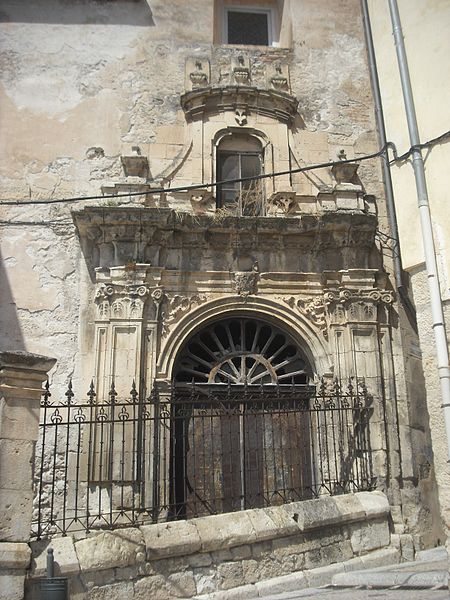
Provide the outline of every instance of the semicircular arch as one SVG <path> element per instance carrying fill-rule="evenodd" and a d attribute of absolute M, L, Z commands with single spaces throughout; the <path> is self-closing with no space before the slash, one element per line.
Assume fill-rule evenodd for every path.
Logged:
<path fill-rule="evenodd" d="M 177 358 L 180 352 L 190 338 L 211 324 L 218 321 L 236 317 L 246 317 L 256 319 L 273 325 L 290 336 L 302 350 L 303 354 L 313 373 L 322 375 L 330 372 L 332 368 L 328 346 L 320 337 L 308 321 L 300 315 L 270 299 L 252 297 L 243 302 L 242 298 L 238 296 L 211 300 L 187 314 L 178 322 L 170 333 L 161 351 L 157 367 L 157 378 L 168 380 L 172 379 Z"/>

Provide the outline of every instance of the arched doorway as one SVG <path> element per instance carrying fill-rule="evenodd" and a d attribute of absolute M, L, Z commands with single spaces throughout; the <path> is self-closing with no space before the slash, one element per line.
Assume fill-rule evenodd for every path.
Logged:
<path fill-rule="evenodd" d="M 301 348 L 291 335 L 271 323 L 254 318 L 237 316 L 212 323 L 193 335 L 182 347 L 175 365 L 171 441 L 171 511 L 174 517 L 181 518 L 267 506 L 311 497 L 312 481 L 311 454 L 311 428 L 308 406 L 311 389 L 308 382 L 312 372 Z"/>

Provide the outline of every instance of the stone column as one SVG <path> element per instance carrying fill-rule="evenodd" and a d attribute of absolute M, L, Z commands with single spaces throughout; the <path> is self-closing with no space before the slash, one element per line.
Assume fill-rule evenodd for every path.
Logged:
<path fill-rule="evenodd" d="M 47 374 L 56 361 L 50 358 L 24 352 L 0 352 L 0 600 L 19 600 L 23 598 L 25 574 L 30 560 L 30 550 L 29 545 L 33 504 L 33 476 L 35 447 L 38 436 L 40 404 L 43 383 L 47 378 Z"/>

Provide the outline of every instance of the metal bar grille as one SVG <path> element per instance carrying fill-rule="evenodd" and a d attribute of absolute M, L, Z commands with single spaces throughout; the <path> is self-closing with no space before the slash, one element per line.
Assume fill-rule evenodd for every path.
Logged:
<path fill-rule="evenodd" d="M 48 384 L 43 395 L 40 429 L 41 434 L 36 469 L 36 505 L 32 533 L 37 538 L 83 530 L 118 527 L 168 520 L 181 519 L 275 505 L 317 497 L 374 489 L 369 426 L 372 400 L 362 381 L 348 383 L 344 391 L 339 381 L 327 386 L 323 381 L 318 387 L 303 385 L 188 385 L 172 387 L 154 386 L 149 398 L 140 398 L 134 382 L 128 398 L 120 398 L 112 384 L 106 401 L 98 400 L 92 383 L 85 401 L 77 401 L 70 383 L 64 402 L 52 401 Z"/>

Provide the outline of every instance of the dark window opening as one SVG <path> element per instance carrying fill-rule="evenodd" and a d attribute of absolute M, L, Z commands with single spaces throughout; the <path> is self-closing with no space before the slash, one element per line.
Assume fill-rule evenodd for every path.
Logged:
<path fill-rule="evenodd" d="M 243 216 L 257 216 L 263 214 L 263 191 L 262 180 L 256 180 L 226 183 L 217 187 L 217 206 L 232 215 Z M 217 157 L 217 181 L 224 181 L 258 176 L 262 174 L 262 152 L 219 151 Z"/>
<path fill-rule="evenodd" d="M 263 12 L 250 12 L 227 10 L 227 43 L 232 44 L 259 45 L 269 45 L 271 42 L 269 35 L 269 13 Z"/>

